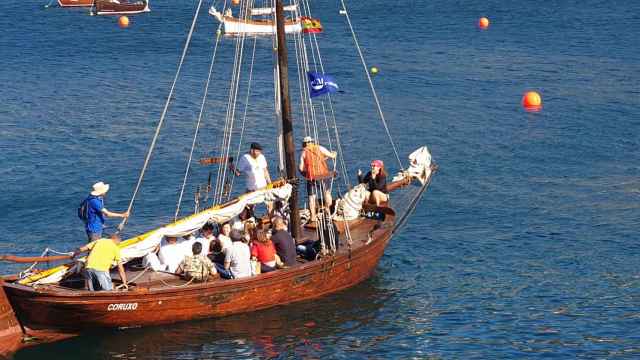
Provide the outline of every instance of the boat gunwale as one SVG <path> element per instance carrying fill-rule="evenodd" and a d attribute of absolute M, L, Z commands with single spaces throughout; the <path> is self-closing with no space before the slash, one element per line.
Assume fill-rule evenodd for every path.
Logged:
<path fill-rule="evenodd" d="M 338 265 L 355 260 L 366 255 L 372 248 L 380 245 L 385 246 L 391 237 L 395 216 L 390 216 L 390 226 L 382 227 L 378 230 L 385 230 L 385 234 L 381 234 L 379 238 L 368 244 L 360 245 L 350 251 L 341 250 L 337 255 L 292 266 L 292 267 L 245 278 L 214 281 L 194 284 L 177 288 L 169 287 L 154 289 L 145 288 L 140 291 L 94 291 L 70 289 L 59 287 L 64 290 L 45 289 L 51 285 L 36 287 L 15 283 L 5 283 L 4 286 L 29 295 L 33 298 L 43 300 L 48 298 L 50 302 L 71 303 L 81 302 L 83 298 L 87 301 L 97 301 L 116 298 L 120 301 L 124 299 L 152 297 L 156 300 L 155 296 L 169 295 L 180 296 L 188 296 L 193 292 L 201 292 L 206 289 L 215 292 L 241 292 L 259 286 L 268 286 L 281 281 L 288 281 L 292 278 L 321 271 L 328 264 L 332 264 L 331 268 Z M 74 299 L 69 301 L 60 300 L 56 301 L 53 299 Z"/>

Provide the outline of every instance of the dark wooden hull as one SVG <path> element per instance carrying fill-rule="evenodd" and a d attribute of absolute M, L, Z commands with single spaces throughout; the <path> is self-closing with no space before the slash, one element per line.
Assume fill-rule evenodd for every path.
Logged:
<path fill-rule="evenodd" d="M 364 220 L 359 225 L 359 237 L 354 239 L 353 251 L 342 248 L 338 255 L 245 279 L 222 280 L 201 284 L 192 284 L 179 288 L 165 287 L 161 289 L 138 288 L 127 292 L 91 292 L 48 287 L 37 289 L 17 284 L 6 283 L 4 287 L 19 320 L 28 331 L 54 330 L 62 334 L 74 334 L 89 329 L 135 327 L 164 324 L 195 319 L 224 316 L 238 313 L 247 312 L 319 297 L 356 285 L 371 276 L 392 235 L 394 216 L 388 216 L 383 225 L 372 233 L 372 242 L 365 244 L 368 234 L 378 221 Z"/>
<path fill-rule="evenodd" d="M 22 331 L 11 306 L 2 288 L 0 288 L 0 356 L 6 356 L 18 349 L 20 347 L 22 340 Z M 3 280 L 0 278 L 0 284 L 3 284 Z"/>
<path fill-rule="evenodd" d="M 58 4 L 62 7 L 90 7 L 94 4 L 94 0 L 58 0 Z"/>
<path fill-rule="evenodd" d="M 95 13 L 98 15 L 120 15 L 135 14 L 150 11 L 147 0 L 132 2 L 128 3 L 123 0 L 120 4 L 116 3 L 106 0 L 95 0 Z"/>

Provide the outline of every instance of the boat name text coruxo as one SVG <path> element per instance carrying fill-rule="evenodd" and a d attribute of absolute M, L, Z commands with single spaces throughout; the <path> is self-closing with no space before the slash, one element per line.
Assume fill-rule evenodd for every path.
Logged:
<path fill-rule="evenodd" d="M 138 305 L 138 303 L 120 303 L 116 304 L 109 304 L 107 307 L 107 311 L 133 311 L 137 309 Z"/>

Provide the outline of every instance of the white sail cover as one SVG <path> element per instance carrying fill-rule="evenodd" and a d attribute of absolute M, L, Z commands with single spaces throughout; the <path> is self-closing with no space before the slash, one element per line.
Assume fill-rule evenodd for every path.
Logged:
<path fill-rule="evenodd" d="M 144 256 L 152 252 L 165 236 L 174 236 L 178 237 L 193 233 L 202 228 L 204 224 L 210 221 L 220 223 L 228 221 L 240 214 L 247 205 L 251 205 L 278 200 L 286 201 L 291 196 L 292 187 L 289 183 L 278 187 L 269 187 L 242 195 L 232 202 L 222 205 L 213 207 L 181 219 L 175 222 L 122 242 L 118 245 L 121 249 L 121 258 L 124 263 L 136 258 Z M 56 283 L 63 279 L 72 265 L 62 265 L 22 279 L 18 283 L 34 285 Z"/>
<path fill-rule="evenodd" d="M 407 176 L 410 176 L 420 181 L 423 186 L 431 174 L 431 166 L 432 158 L 427 146 L 423 146 L 412 152 L 408 157 L 410 161 L 410 166 L 407 170 L 396 175 L 393 179 L 393 181 L 401 180 Z"/>

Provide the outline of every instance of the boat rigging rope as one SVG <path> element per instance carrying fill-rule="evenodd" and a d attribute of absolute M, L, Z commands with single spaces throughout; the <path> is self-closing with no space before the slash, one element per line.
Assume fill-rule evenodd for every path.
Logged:
<path fill-rule="evenodd" d="M 182 53 L 174 79 L 168 96 L 167 97 L 164 107 L 153 138 L 147 153 L 144 164 L 142 168 L 133 194 L 128 207 L 127 212 L 131 212 L 133 205 L 142 182 L 152 154 L 166 115 L 171 99 L 172 99 L 176 84 L 179 77 L 182 66 L 188 50 L 193 33 L 202 4 L 203 0 L 199 0 L 185 44 Z M 123 218 L 117 229 L 116 234 L 123 230 L 128 218 Z"/>
<path fill-rule="evenodd" d="M 245 104 L 242 121 L 239 139 L 236 154 L 235 160 L 237 161 L 236 164 L 238 164 L 240 157 L 241 146 L 242 146 L 245 127 L 248 109 L 249 100 L 252 81 L 255 58 L 256 47 L 257 41 L 257 35 L 254 35 L 254 40 L 248 80 L 247 92 L 245 100 Z M 231 180 L 231 188 L 233 188 L 235 177 L 232 173 Z M 227 195 L 227 200 L 231 199 L 230 198 L 230 191 Z"/>
<path fill-rule="evenodd" d="M 233 125 L 235 118 L 235 113 L 241 70 L 244 47 L 245 34 L 243 34 L 236 39 L 236 47 L 234 59 L 234 64 L 229 92 L 223 139 L 220 149 L 224 162 L 224 166 L 219 166 L 216 184 L 216 189 L 214 193 L 213 202 L 215 204 L 222 202 L 223 191 L 228 169 L 228 158 L 230 151 L 231 143 L 231 139 L 233 131 Z M 244 18 L 243 13 L 246 13 L 245 7 L 242 7 L 240 18 Z"/>
<path fill-rule="evenodd" d="M 344 0 L 340 0 L 343 8 L 343 13 L 347 21 L 349 27 L 357 50 L 362 64 L 364 68 L 367 79 L 371 90 L 381 119 L 395 155 L 401 170 L 404 171 L 404 169 L 401 161 L 395 144 L 391 135 L 388 127 L 383 113 L 381 107 L 377 94 L 370 75 L 367 64 L 365 60 L 356 35 Z"/>
<path fill-rule="evenodd" d="M 213 65 L 214 65 L 218 47 L 221 37 L 221 29 L 222 23 L 220 23 L 216 32 L 216 39 L 211 62 L 210 65 L 208 77 L 206 82 L 203 96 L 197 122 L 195 131 L 189 156 L 178 201 L 174 217 L 174 221 L 176 221 L 179 214 L 180 208 L 186 185 L 196 143 L 197 138 L 199 131 L 206 101 L 213 71 Z"/>

